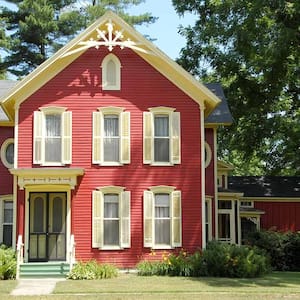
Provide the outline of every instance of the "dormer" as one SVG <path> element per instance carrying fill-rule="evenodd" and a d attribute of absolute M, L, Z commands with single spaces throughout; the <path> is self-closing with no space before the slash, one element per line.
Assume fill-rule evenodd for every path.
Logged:
<path fill-rule="evenodd" d="M 217 165 L 217 184 L 218 188 L 228 189 L 228 177 L 230 172 L 234 169 L 232 165 L 226 163 L 218 160 Z"/>

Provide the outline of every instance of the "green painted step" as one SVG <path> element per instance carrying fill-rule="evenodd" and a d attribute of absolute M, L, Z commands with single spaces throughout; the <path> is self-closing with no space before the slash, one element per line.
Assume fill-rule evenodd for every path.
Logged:
<path fill-rule="evenodd" d="M 37 277 L 49 278 L 66 277 L 70 269 L 68 263 L 64 262 L 52 262 L 50 263 L 24 263 L 20 265 L 20 278 L 39 278 Z"/>

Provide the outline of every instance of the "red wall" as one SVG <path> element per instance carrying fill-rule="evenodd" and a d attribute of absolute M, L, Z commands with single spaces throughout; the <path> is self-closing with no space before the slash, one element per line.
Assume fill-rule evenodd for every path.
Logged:
<path fill-rule="evenodd" d="M 128 49 L 120 50 L 116 48 L 113 52 L 119 57 L 122 66 L 121 73 L 121 91 L 102 91 L 100 86 L 101 80 L 101 70 L 100 66 L 103 58 L 109 52 L 104 49 L 100 50 L 90 49 L 83 55 L 23 103 L 20 108 L 19 143 L 19 167 L 38 167 L 32 165 L 32 112 L 43 106 L 63 106 L 73 113 L 73 157 L 71 167 L 82 167 L 86 172 L 73 193 L 72 206 L 72 231 L 75 235 L 77 260 L 94 258 L 127 266 L 133 266 L 145 253 L 149 253 L 150 249 L 143 249 L 143 191 L 154 185 L 168 185 L 173 186 L 182 191 L 182 207 L 183 247 L 190 252 L 201 246 L 201 188 L 200 155 L 200 122 L 199 106 L 187 96 L 133 52 Z M 131 249 L 118 251 L 101 251 L 91 248 L 91 215 L 92 191 L 99 187 L 109 185 L 123 186 L 131 192 Z M 92 112 L 104 106 L 120 106 L 131 112 L 131 164 L 119 167 L 103 167 L 92 164 Z M 162 106 L 173 107 L 181 113 L 181 154 L 182 164 L 171 167 L 152 167 L 148 165 L 143 165 L 142 144 L 143 139 L 142 128 L 143 112 L 155 106 Z"/>
<path fill-rule="evenodd" d="M 265 211 L 265 214 L 261 218 L 261 228 L 268 229 L 275 229 L 281 231 L 300 231 L 300 202 L 255 202 L 255 207 Z"/>
<path fill-rule="evenodd" d="M 14 193 L 13 192 L 13 177 L 8 170 L 6 166 L 4 166 L 1 159 L 0 160 L 0 195 L 5 195 Z M 0 127 L 0 148 L 5 140 L 9 138 L 13 138 L 14 136 L 14 131 L 13 127 Z"/>

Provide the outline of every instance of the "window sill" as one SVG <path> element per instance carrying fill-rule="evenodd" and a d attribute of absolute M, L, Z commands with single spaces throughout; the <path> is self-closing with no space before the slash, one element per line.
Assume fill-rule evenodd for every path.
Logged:
<path fill-rule="evenodd" d="M 118 162 L 104 162 L 100 164 L 97 165 L 102 166 L 123 166 L 123 164 Z"/>
<path fill-rule="evenodd" d="M 163 163 L 154 162 L 149 165 L 154 166 L 159 166 L 157 167 L 162 166 L 166 166 L 171 167 L 175 165 L 169 162 L 164 162 L 166 163 L 161 162 Z"/>
<path fill-rule="evenodd" d="M 123 250 L 125 249 L 119 246 L 104 246 L 102 247 L 97 249 L 100 250 L 108 250 L 112 251 L 115 250 Z"/>
<path fill-rule="evenodd" d="M 66 165 L 62 163 L 41 163 L 40 166 L 47 167 L 53 167 L 51 166 L 56 167 L 61 167 Z"/>
<path fill-rule="evenodd" d="M 152 248 L 152 249 L 157 250 L 170 250 L 175 248 L 169 245 L 154 245 Z"/>

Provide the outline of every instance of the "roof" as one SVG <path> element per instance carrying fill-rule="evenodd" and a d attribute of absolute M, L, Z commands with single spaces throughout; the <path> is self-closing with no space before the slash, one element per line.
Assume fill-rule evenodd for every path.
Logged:
<path fill-rule="evenodd" d="M 220 99 L 221 99 L 221 102 L 205 120 L 206 125 L 207 124 L 219 124 L 228 125 L 232 124 L 233 121 L 231 113 L 228 106 L 227 100 L 224 94 L 221 84 L 217 83 L 208 83 L 204 85 L 210 90 Z"/>
<path fill-rule="evenodd" d="M 0 98 L 5 95 L 15 86 L 17 82 L 16 81 L 8 80 L 0 80 Z M 8 121 L 8 118 L 2 107 L 0 105 L 0 122 L 3 121 Z"/>
<path fill-rule="evenodd" d="M 253 176 L 229 176 L 228 179 L 228 188 L 234 190 L 238 190 L 244 193 L 244 197 L 269 197 L 296 198 L 300 198 L 300 177 L 282 176 L 259 176 L 261 177 Z"/>
<path fill-rule="evenodd" d="M 160 50 L 151 42 L 129 25 L 122 19 L 113 12 L 108 11 L 100 18 L 75 38 L 58 51 L 51 57 L 39 66 L 15 86 L 9 94 L 2 98 L 3 105 L 7 113 L 10 120 L 13 121 L 14 115 L 14 107 L 19 105 L 71 63 L 88 49 L 92 47 L 98 48 L 107 47 L 110 51 L 115 47 L 128 47 L 153 67 L 196 102 L 201 107 L 205 108 L 205 116 L 209 115 L 221 101 L 217 96 L 185 70 Z"/>

